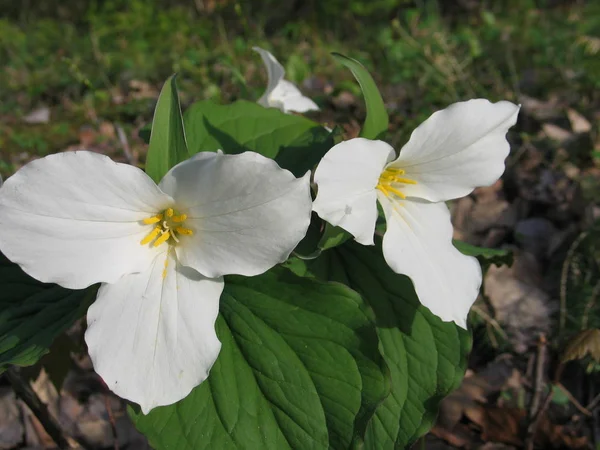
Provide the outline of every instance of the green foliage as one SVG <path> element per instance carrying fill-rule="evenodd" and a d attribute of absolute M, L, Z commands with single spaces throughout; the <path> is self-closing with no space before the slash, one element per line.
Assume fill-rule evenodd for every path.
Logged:
<path fill-rule="evenodd" d="M 365 449 L 398 448 L 407 448 L 430 429 L 435 418 L 440 401 L 460 384 L 467 366 L 467 358 L 471 345 L 471 334 L 452 323 L 444 323 L 420 304 L 409 279 L 392 271 L 382 257 L 380 241 L 373 247 L 362 246 L 352 241 L 324 253 L 318 259 L 306 262 L 296 260 L 289 263 L 288 267 L 300 275 L 342 282 L 359 292 L 375 313 L 378 333 L 384 358 L 390 369 L 392 384 L 391 393 L 379 407 L 369 425 L 365 439 Z"/>
<path fill-rule="evenodd" d="M 52 284 L 44 284 L 28 276 L 16 265 L 0 253 L 0 374 L 10 365 L 27 366 L 35 364 L 48 350 L 55 338 L 82 316 L 95 297 L 95 288 L 74 291 Z"/>
<path fill-rule="evenodd" d="M 364 66 L 356 60 L 347 57 L 338 53 L 332 53 L 334 58 L 349 69 L 355 77 L 359 83 L 365 100 L 366 112 L 365 120 L 361 130 L 360 136 L 369 139 L 377 139 L 387 132 L 388 124 L 388 115 L 382 98 L 378 88 L 370 74 Z"/>
<path fill-rule="evenodd" d="M 262 449 L 348 448 L 354 440 L 359 439 L 375 409 L 389 392 L 388 371 L 377 350 L 379 343 L 370 312 L 359 295 L 344 286 L 298 277 L 284 269 L 277 269 L 255 278 L 227 277 L 221 301 L 221 315 L 217 323 L 217 334 L 224 345 L 208 380 L 193 390 L 191 394 L 177 404 L 155 409 L 148 416 L 129 410 L 136 425 L 149 439 L 152 446 L 158 449 L 213 449 L 217 448 Z"/>
<path fill-rule="evenodd" d="M 171 167 L 189 158 L 191 154 L 188 150 L 176 83 L 174 74 L 165 83 L 161 91 L 155 111 L 151 132 L 146 163 L 146 173 L 158 183 Z"/>
<path fill-rule="evenodd" d="M 458 240 L 453 240 L 454 246 L 463 254 L 476 257 L 485 270 L 492 264 L 499 266 L 505 265 L 512 266 L 513 260 L 513 254 L 511 250 L 505 249 L 497 249 L 480 247 Z"/>
<path fill-rule="evenodd" d="M 289 170 L 297 176 L 301 176 L 314 167 L 322 157 L 333 145 L 331 134 L 321 126 L 301 116 L 287 115 L 276 109 L 265 108 L 254 103 L 239 101 L 229 105 L 218 105 L 208 101 L 194 103 L 185 113 L 184 119 L 190 155 L 202 151 L 211 151 L 222 150 L 226 153 L 235 154 L 247 151 L 253 151 L 274 159 L 283 167 Z"/>
<path fill-rule="evenodd" d="M 564 262 L 561 274 L 561 293 L 559 319 L 559 330 L 562 338 L 570 337 L 581 331 L 593 328 L 600 328 L 600 304 L 599 300 L 600 292 L 600 221 L 597 221 L 590 229 L 580 234 L 569 249 Z"/>

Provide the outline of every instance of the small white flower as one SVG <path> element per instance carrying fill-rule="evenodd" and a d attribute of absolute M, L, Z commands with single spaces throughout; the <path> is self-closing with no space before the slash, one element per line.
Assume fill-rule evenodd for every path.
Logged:
<path fill-rule="evenodd" d="M 200 153 L 171 169 L 157 186 L 144 172 L 132 166 L 116 163 L 104 155 L 80 151 L 55 154 L 29 163 L 6 181 L 0 191 L 0 250 L 33 278 L 77 290 L 102 281 L 97 298 L 87 312 L 88 327 L 85 337 L 95 369 L 114 392 L 139 404 L 145 413 L 157 406 L 174 403 L 184 397 L 207 377 L 221 347 L 214 330 L 223 284 L 223 274 L 256 275 L 285 260 L 305 234 L 310 220 L 311 201 L 308 174 L 299 180 L 271 160 L 252 152 L 232 156 L 219 153 Z"/>
<path fill-rule="evenodd" d="M 302 95 L 298 88 L 292 83 L 284 79 L 285 72 L 283 67 L 270 52 L 258 47 L 252 49 L 260 54 L 267 69 L 268 77 L 268 85 L 266 91 L 258 101 L 259 104 L 266 107 L 278 108 L 285 113 L 292 112 L 296 112 L 301 113 L 313 110 L 319 110 L 319 107 L 310 99 Z"/>
<path fill-rule="evenodd" d="M 480 267 L 476 259 L 462 254 L 452 245 L 452 227 L 449 211 L 444 201 L 468 195 L 475 187 L 492 185 L 504 172 L 504 161 L 510 149 L 505 137 L 508 130 L 516 122 L 519 107 L 509 102 L 504 101 L 493 104 L 483 98 L 456 103 L 441 111 L 436 112 L 416 129 L 396 160 L 393 148 L 384 142 L 357 138 L 335 145 L 324 157 L 316 170 L 314 179 L 318 186 L 318 194 L 312 209 L 323 219 L 350 232 L 358 242 L 364 245 L 372 245 L 378 212 L 376 202 L 381 204 L 386 217 L 387 229 L 383 239 L 383 253 L 388 264 L 396 272 L 410 277 L 421 302 L 444 321 L 454 321 L 465 329 L 468 311 L 478 295 L 482 277 Z"/>

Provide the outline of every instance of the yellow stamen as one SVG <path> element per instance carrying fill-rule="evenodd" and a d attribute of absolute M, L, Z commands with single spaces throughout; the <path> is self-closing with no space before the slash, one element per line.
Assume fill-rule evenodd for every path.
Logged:
<path fill-rule="evenodd" d="M 394 177 L 393 181 L 396 182 L 405 184 L 416 185 L 417 183 L 416 181 L 411 179 Z"/>
<path fill-rule="evenodd" d="M 158 214 L 154 216 L 149 218 L 143 219 L 143 223 L 146 224 L 152 224 L 157 223 L 162 220 L 163 216 L 162 214 Z"/>
<path fill-rule="evenodd" d="M 386 189 L 391 192 L 393 193 L 402 199 L 406 199 L 406 196 L 401 192 L 395 188 L 391 186 L 387 186 Z"/>
<path fill-rule="evenodd" d="M 187 215 L 185 214 L 180 214 L 182 215 L 174 216 L 171 219 L 172 222 L 176 223 L 180 223 L 184 222 L 187 218 Z"/>
<path fill-rule="evenodd" d="M 170 246 L 174 246 L 180 243 L 180 236 L 185 235 L 190 236 L 194 234 L 193 230 L 182 226 L 188 217 L 185 213 L 178 214 L 174 208 L 168 208 L 154 216 L 143 220 L 142 222 L 147 225 L 156 224 L 152 231 L 139 243 L 142 245 L 150 244 L 155 248 L 168 241 Z"/>
<path fill-rule="evenodd" d="M 161 231 L 162 230 L 160 226 L 157 226 L 143 239 L 140 242 L 141 245 L 145 245 L 149 243 L 155 239 Z"/>
<path fill-rule="evenodd" d="M 175 231 L 182 235 L 193 235 L 193 230 L 179 226 L 175 228 Z"/>
<path fill-rule="evenodd" d="M 387 198 L 392 194 L 393 194 L 401 199 L 406 199 L 406 195 L 400 191 L 400 185 L 414 185 L 418 183 L 414 180 L 400 176 L 405 174 L 405 170 L 393 167 L 385 169 L 381 175 L 377 187 Z"/>
<path fill-rule="evenodd" d="M 161 236 L 157 238 L 153 245 L 155 247 L 157 247 L 168 240 L 170 236 L 171 231 L 162 231 L 162 232 Z"/>
<path fill-rule="evenodd" d="M 405 170 L 393 167 L 390 167 L 385 170 L 387 172 L 394 172 L 398 174 L 398 175 L 402 175 L 405 174 Z"/>
<path fill-rule="evenodd" d="M 382 185 L 380 184 L 376 187 L 387 197 L 389 197 L 389 191 Z"/>

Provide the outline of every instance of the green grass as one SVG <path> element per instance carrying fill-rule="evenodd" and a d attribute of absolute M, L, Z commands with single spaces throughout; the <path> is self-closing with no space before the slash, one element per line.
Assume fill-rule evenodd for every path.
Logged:
<path fill-rule="evenodd" d="M 0 18 L 0 55 L 0 147 L 5 161 L 16 153 L 26 151 L 36 155 L 62 150 L 67 142 L 76 143 L 78 126 L 90 122 L 90 110 L 98 117 L 119 122 L 130 128 L 151 119 L 153 98 L 147 98 L 116 105 L 115 96 L 129 93 L 132 81 L 141 81 L 157 88 L 172 72 L 178 72 L 183 105 L 206 98 L 226 102 L 239 98 L 256 99 L 264 89 L 266 76 L 260 59 L 250 48 L 256 44 L 270 49 L 284 63 L 290 79 L 299 83 L 313 75 L 334 86 L 333 96 L 344 89 L 360 94 L 349 73 L 328 55 L 333 50 L 360 59 L 372 71 L 381 88 L 390 113 L 393 145 L 406 139 L 410 130 L 433 111 L 457 100 L 478 97 L 518 101 L 520 93 L 542 98 L 558 94 L 584 114 L 598 101 L 600 40 L 592 33 L 600 28 L 600 7 L 594 2 L 569 2 L 570 6 L 544 7 L 533 1 L 481 2 L 472 10 L 443 11 L 437 2 L 396 2 L 392 0 L 308 2 L 297 11 L 272 0 L 245 2 L 219 1 L 211 15 L 200 9 L 210 1 L 180 1 L 168 8 L 165 1 L 125 0 L 83 1 L 72 7 L 56 6 L 56 1 L 30 2 L 27 10 L 0 0 Z M 52 123 L 32 128 L 20 123 L 21 117 L 42 103 L 52 108 Z M 318 92 L 315 99 L 328 109 L 329 98 Z M 338 120 L 349 121 L 348 112 L 333 115 Z"/>

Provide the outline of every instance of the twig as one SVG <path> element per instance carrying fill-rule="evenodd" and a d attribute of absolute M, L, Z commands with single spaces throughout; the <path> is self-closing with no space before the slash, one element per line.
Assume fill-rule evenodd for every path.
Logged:
<path fill-rule="evenodd" d="M 591 412 L 597 407 L 600 402 L 600 394 L 597 394 L 592 400 L 585 408 L 587 410 L 590 412 Z"/>
<path fill-rule="evenodd" d="M 503 339 L 507 340 L 508 336 L 496 319 L 495 319 L 481 308 L 476 305 L 472 305 L 472 311 L 481 316 L 484 320 L 488 324 L 498 332 Z M 487 296 L 481 296 L 485 299 Z"/>
<path fill-rule="evenodd" d="M 566 387 L 559 382 L 555 382 L 554 385 L 561 389 L 566 396 L 567 396 L 569 400 L 575 407 L 577 409 L 583 414 L 586 416 L 590 417 L 592 414 L 589 408 L 585 407 L 579 403 L 579 402 L 571 393 Z"/>
<path fill-rule="evenodd" d="M 546 359 L 547 345 L 545 334 L 541 333 L 539 337 L 536 357 L 536 361 L 533 386 L 534 392 L 529 407 L 528 418 L 529 424 L 527 428 L 527 432 L 525 442 L 525 449 L 530 450 L 534 449 L 534 440 L 539 421 L 548 405 L 552 396 L 552 389 L 542 404 L 541 399 L 544 387 L 544 371 Z"/>
<path fill-rule="evenodd" d="M 5 372 L 7 378 L 15 392 L 29 408 L 42 425 L 44 429 L 60 449 L 82 448 L 74 439 L 66 434 L 61 428 L 58 422 L 50 414 L 46 405 L 41 400 L 32 388 L 20 375 L 19 371 L 16 367 L 12 367 Z"/>

